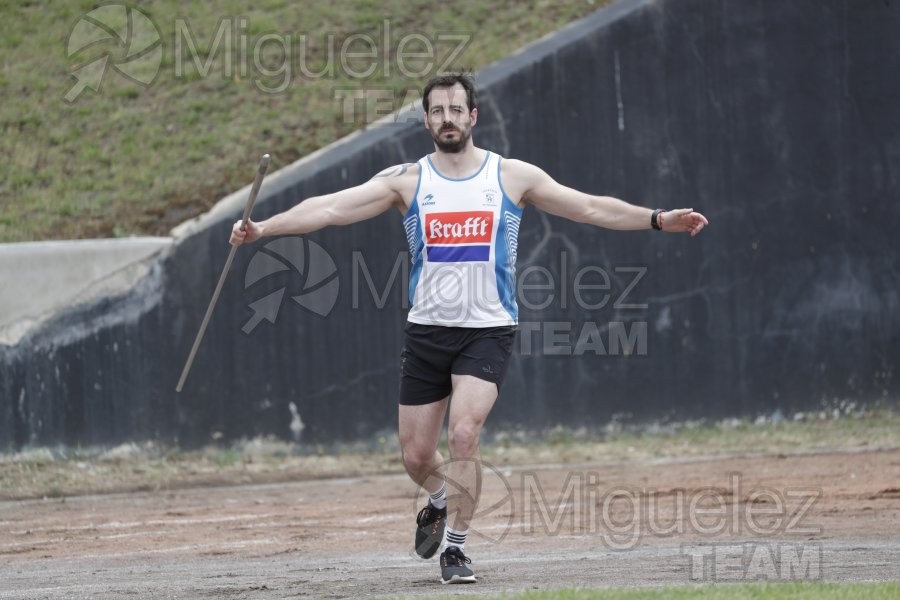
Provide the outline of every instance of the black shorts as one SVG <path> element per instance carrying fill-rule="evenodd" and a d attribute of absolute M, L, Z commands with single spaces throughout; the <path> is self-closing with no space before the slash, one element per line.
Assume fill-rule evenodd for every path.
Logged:
<path fill-rule="evenodd" d="M 496 384 L 499 388 L 504 378 L 516 331 L 514 326 L 478 328 L 434 326 L 407 322 L 405 328 L 406 340 L 401 355 L 400 405 L 423 405 L 438 401 L 448 396 L 451 391 L 451 374 L 473 376 Z"/>

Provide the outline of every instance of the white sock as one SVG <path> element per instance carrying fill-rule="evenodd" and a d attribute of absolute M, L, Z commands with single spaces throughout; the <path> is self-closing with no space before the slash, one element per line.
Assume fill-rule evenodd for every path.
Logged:
<path fill-rule="evenodd" d="M 442 509 L 446 508 L 447 504 L 446 484 L 443 483 L 440 489 L 436 492 L 430 494 L 430 501 L 431 505 L 438 509 Z"/>
<path fill-rule="evenodd" d="M 464 553 L 467 534 L 467 530 L 458 531 L 446 526 L 444 538 L 444 547 L 445 549 L 451 546 L 456 546 Z"/>

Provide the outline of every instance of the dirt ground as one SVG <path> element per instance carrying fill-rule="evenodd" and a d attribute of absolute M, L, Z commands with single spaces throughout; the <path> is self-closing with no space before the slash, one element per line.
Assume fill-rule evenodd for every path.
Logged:
<path fill-rule="evenodd" d="M 900 580 L 900 449 L 844 452 L 497 468 L 485 465 L 481 502 L 466 548 L 480 582 L 470 586 L 441 586 L 436 558 L 426 562 L 411 555 L 415 513 L 424 501 L 404 474 L 395 475 L 36 500 L 0 502 L 0 598 L 287 598 L 425 597 L 447 595 L 481 595 L 561 587 L 630 587 L 793 579 L 840 581 Z"/>

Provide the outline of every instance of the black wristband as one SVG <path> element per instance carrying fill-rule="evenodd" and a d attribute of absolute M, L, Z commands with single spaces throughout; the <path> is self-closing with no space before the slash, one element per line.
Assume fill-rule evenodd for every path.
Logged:
<path fill-rule="evenodd" d="M 666 210 L 662 209 L 656 209 L 652 212 L 650 221 L 651 223 L 651 227 L 656 230 L 662 230 L 658 222 L 658 216 Z"/>

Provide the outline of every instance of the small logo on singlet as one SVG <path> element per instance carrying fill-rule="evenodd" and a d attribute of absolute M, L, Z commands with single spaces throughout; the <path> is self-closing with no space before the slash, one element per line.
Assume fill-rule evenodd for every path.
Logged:
<path fill-rule="evenodd" d="M 498 199 L 498 193 L 496 189 L 483 189 L 484 200 L 483 205 L 492 207 L 497 205 Z"/>
<path fill-rule="evenodd" d="M 426 215 L 425 229 L 427 258 L 430 262 L 461 262 L 488 261 L 490 257 L 491 240 L 493 233 L 493 223 L 494 213 L 490 211 L 466 211 L 460 212 L 433 213 Z"/>
<path fill-rule="evenodd" d="M 429 193 L 423 199 L 423 203 L 422 201 L 421 206 L 431 206 L 435 204 L 436 200 L 434 199 L 434 195 Z"/>

